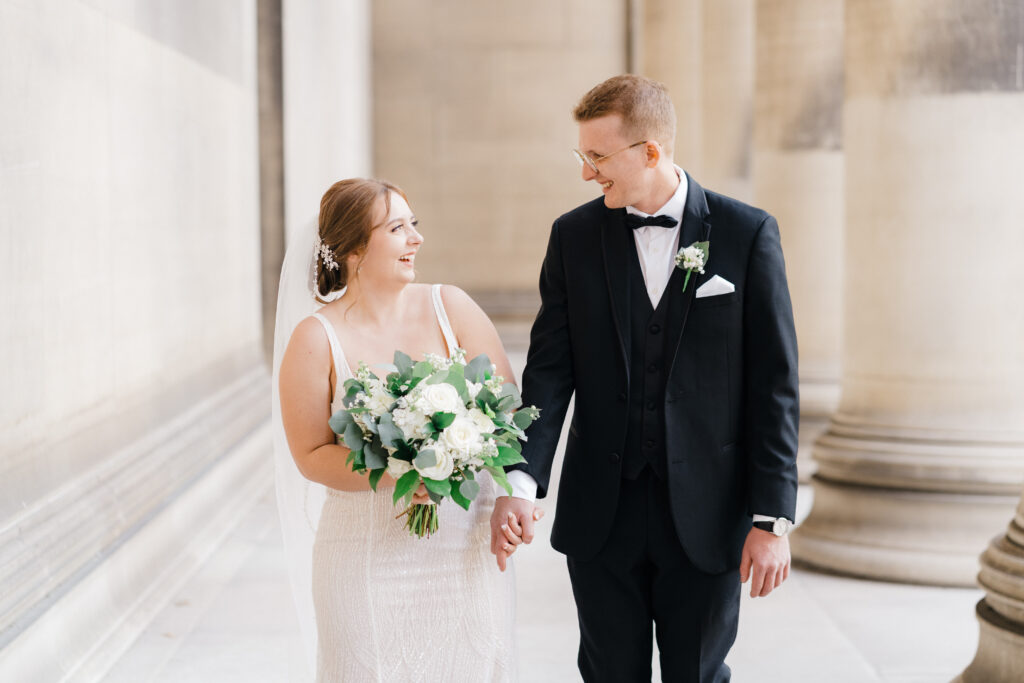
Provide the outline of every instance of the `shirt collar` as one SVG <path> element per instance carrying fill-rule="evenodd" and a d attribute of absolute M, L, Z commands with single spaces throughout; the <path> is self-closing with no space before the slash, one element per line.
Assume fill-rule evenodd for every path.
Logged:
<path fill-rule="evenodd" d="M 628 213 L 642 217 L 664 215 L 674 218 L 681 224 L 683 212 L 686 200 L 688 188 L 687 176 L 679 166 L 674 166 L 679 182 L 673 195 L 662 207 L 652 214 L 647 214 L 631 206 L 626 207 L 627 214 Z"/>

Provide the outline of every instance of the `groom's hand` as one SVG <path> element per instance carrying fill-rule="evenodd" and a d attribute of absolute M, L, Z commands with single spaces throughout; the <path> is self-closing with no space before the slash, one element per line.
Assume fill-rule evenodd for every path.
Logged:
<path fill-rule="evenodd" d="M 755 597 L 765 597 L 783 583 L 789 575 L 791 560 L 789 545 L 787 536 L 776 536 L 769 532 L 753 527 L 747 536 L 742 552 L 740 570 L 741 583 L 746 583 L 748 579 L 752 579 L 750 596 Z"/>
<path fill-rule="evenodd" d="M 498 567 L 501 571 L 505 571 L 508 557 L 514 552 L 514 546 L 519 544 L 514 539 L 520 539 L 519 542 L 531 543 L 534 536 L 534 503 L 526 499 L 509 496 L 501 496 L 496 499 L 490 522 L 491 528 L 491 552 L 496 555 Z M 513 545 L 511 551 L 505 549 L 507 545 Z"/>

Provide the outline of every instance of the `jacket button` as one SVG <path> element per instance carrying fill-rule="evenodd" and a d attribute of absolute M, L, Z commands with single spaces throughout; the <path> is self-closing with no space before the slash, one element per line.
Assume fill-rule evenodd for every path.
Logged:
<path fill-rule="evenodd" d="M 657 372 L 658 368 L 658 365 L 653 363 L 648 366 L 648 372 L 652 373 Z"/>
<path fill-rule="evenodd" d="M 614 464 L 619 462 L 620 458 L 619 454 L 617 453 L 611 453 L 610 456 L 610 461 Z"/>
<path fill-rule="evenodd" d="M 648 401 L 646 405 L 647 405 L 647 409 L 651 411 L 655 410 L 657 404 L 653 401 Z"/>
<path fill-rule="evenodd" d="M 649 439 L 645 441 L 645 446 L 650 449 L 650 448 L 654 448 L 655 444 L 654 440 Z"/>
<path fill-rule="evenodd" d="M 626 394 L 621 392 L 618 396 L 618 400 L 621 402 L 625 402 L 627 398 Z"/>
<path fill-rule="evenodd" d="M 650 333 L 652 334 L 656 334 L 660 333 L 661 329 L 659 325 L 657 324 L 652 324 L 649 328 Z"/>

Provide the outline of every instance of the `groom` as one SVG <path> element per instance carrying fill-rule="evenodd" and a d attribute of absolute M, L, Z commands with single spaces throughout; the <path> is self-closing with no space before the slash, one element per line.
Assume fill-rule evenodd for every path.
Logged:
<path fill-rule="evenodd" d="M 777 221 L 765 212 L 705 189 L 672 162 L 676 115 L 664 86 L 648 79 L 625 74 L 593 87 L 575 108 L 583 179 L 596 181 L 604 195 L 565 214 L 554 222 L 540 276 L 541 309 L 532 328 L 522 399 L 543 409 L 522 451 L 528 463 L 509 473 L 516 494 L 498 498 L 492 520 L 492 550 L 504 564 L 505 522 L 527 542 L 533 539 L 533 498 L 546 496 L 553 458 L 571 395 L 575 394 L 551 540 L 554 548 L 566 555 L 580 622 L 579 668 L 585 681 L 650 681 L 653 621 L 658 642 L 663 681 L 728 682 L 731 670 L 723 662 L 736 636 L 741 582 L 751 581 L 751 596 L 766 596 L 787 578 L 791 562 L 787 534 L 795 513 L 798 406 L 797 347 Z M 696 245 L 678 265 L 676 251 Z"/>

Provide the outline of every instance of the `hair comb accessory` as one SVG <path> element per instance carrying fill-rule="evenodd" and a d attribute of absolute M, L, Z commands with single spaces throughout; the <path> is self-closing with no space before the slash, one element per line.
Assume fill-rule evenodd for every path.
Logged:
<path fill-rule="evenodd" d="M 319 258 L 323 260 L 325 267 L 329 270 L 337 270 L 340 266 L 334 259 L 332 250 L 325 244 L 322 241 L 318 235 L 315 245 L 315 251 L 319 254 Z"/>

